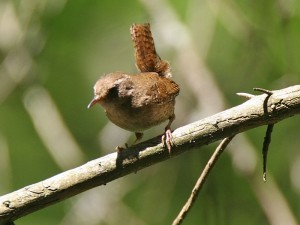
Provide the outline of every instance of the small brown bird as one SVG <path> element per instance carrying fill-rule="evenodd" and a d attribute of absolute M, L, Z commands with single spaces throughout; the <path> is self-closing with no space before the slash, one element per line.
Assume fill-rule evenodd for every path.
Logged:
<path fill-rule="evenodd" d="M 176 83 L 169 78 L 171 76 L 169 63 L 160 59 L 160 57 L 156 54 L 154 42 L 151 33 L 149 24 L 135 25 L 131 26 L 131 35 L 134 43 L 136 64 L 141 73 L 135 75 L 131 75 L 121 72 L 110 73 L 103 76 L 97 81 L 94 87 L 94 97 L 87 107 L 89 108 L 98 103 L 103 107 L 108 118 L 115 124 L 123 129 L 135 132 L 136 138 L 135 143 L 141 139 L 144 131 L 169 119 L 169 122 L 165 128 L 165 132 L 162 138 L 163 143 L 166 143 L 169 152 L 171 151 L 172 137 L 170 126 L 175 118 L 174 110 L 175 102 L 175 98 L 179 93 L 180 88 Z"/>

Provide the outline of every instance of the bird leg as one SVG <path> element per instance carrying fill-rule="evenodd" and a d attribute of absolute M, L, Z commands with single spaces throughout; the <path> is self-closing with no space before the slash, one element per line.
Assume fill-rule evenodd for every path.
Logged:
<path fill-rule="evenodd" d="M 143 133 L 139 132 L 135 132 L 136 139 L 133 143 L 132 145 L 136 144 L 138 142 L 142 139 L 143 135 Z M 119 153 L 123 150 L 128 148 L 129 147 L 127 143 L 125 143 L 125 148 L 123 147 L 118 146 L 115 148 L 118 153 L 119 151 Z"/>
<path fill-rule="evenodd" d="M 143 133 L 141 132 L 135 132 L 136 139 L 133 143 L 132 145 L 136 144 L 138 142 L 142 139 L 143 135 Z"/>
<path fill-rule="evenodd" d="M 163 145 L 167 144 L 166 145 L 168 149 L 170 155 L 171 153 L 171 146 L 174 144 L 173 139 L 173 138 L 170 126 L 171 126 L 172 123 L 175 119 L 175 114 L 173 114 L 169 119 L 169 121 L 166 127 L 165 126 L 165 131 L 163 135 L 162 136 L 162 141 Z"/>

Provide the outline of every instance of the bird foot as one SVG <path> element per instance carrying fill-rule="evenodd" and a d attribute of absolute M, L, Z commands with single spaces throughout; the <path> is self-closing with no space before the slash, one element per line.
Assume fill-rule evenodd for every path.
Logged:
<path fill-rule="evenodd" d="M 126 143 L 125 142 L 125 147 L 117 146 L 116 146 L 115 150 L 119 153 L 120 153 L 124 150 L 128 148 L 128 144 Z"/>

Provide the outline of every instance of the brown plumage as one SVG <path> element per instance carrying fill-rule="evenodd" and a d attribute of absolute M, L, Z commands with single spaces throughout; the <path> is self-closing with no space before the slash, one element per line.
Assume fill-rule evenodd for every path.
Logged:
<path fill-rule="evenodd" d="M 135 132 L 140 132 L 159 124 L 173 117 L 174 111 L 175 98 L 179 93 L 179 86 L 171 80 L 163 77 L 159 77 L 157 73 L 143 73 L 136 75 L 130 75 L 118 72 L 105 75 L 97 81 L 94 87 L 94 92 L 95 96 L 89 106 L 89 108 L 98 102 L 105 110 L 107 116 L 113 123 L 124 129 Z"/>
<path fill-rule="evenodd" d="M 138 68 L 140 72 L 155 72 L 162 76 L 167 77 L 171 77 L 170 66 L 168 62 L 160 58 L 156 51 L 154 42 L 150 28 L 150 23 L 144 24 L 133 24 L 130 29 L 131 37 L 134 44 L 135 54 L 136 67 Z"/>
<path fill-rule="evenodd" d="M 162 138 L 163 142 L 167 144 L 169 152 L 171 151 L 172 139 L 172 135 L 170 130 L 170 126 L 175 117 L 174 110 L 175 102 L 175 98 L 179 93 L 180 89 L 178 85 L 168 77 L 172 77 L 171 76 L 169 63 L 160 59 L 156 52 L 153 39 L 151 33 L 149 24 L 139 25 L 134 24 L 131 28 L 132 39 L 134 43 L 135 51 L 136 64 L 141 73 L 135 75 L 131 75 L 121 72 L 110 73 L 103 76 L 97 81 L 94 87 L 94 97 L 88 106 L 89 108 L 98 103 L 103 107 L 108 118 L 116 125 L 124 129 L 135 132 L 137 138 L 135 142 L 141 139 L 144 131 L 169 119 L 169 122 L 165 128 L 165 132 Z"/>

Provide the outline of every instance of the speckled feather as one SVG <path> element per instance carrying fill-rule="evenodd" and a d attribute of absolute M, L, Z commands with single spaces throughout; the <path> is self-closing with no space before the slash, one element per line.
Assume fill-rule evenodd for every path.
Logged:
<path fill-rule="evenodd" d="M 150 23 L 144 24 L 133 24 L 130 29 L 131 37 L 134 44 L 136 65 L 140 72 L 155 72 L 162 76 L 167 77 L 171 77 L 170 66 L 168 62 L 160 58 L 156 51 L 154 42 L 150 28 Z"/>

